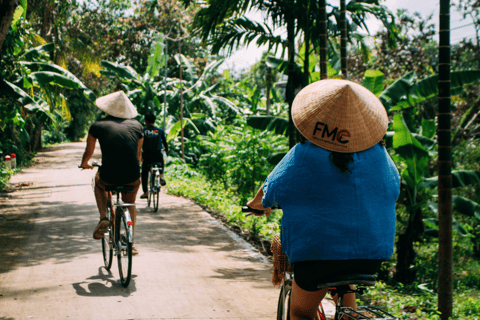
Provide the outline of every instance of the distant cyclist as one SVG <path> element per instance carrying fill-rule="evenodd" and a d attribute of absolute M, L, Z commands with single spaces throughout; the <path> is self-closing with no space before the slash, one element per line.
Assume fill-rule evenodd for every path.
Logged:
<path fill-rule="evenodd" d="M 105 187 L 111 185 L 131 185 L 136 188 L 132 191 L 122 193 L 122 201 L 134 204 L 140 183 L 139 161 L 143 142 L 143 133 L 141 123 L 134 119 L 138 112 L 123 91 L 118 91 L 96 100 L 96 106 L 108 115 L 93 123 L 89 129 L 86 148 L 82 159 L 81 168 L 86 169 L 94 169 L 88 162 L 91 158 L 94 152 L 97 139 L 99 140 L 102 156 L 102 165 L 95 177 L 95 196 L 100 216 L 100 220 L 93 234 L 94 239 L 102 239 L 107 231 L 109 222 L 106 216 L 107 202 L 107 194 Z M 136 206 L 131 206 L 130 210 L 134 231 L 136 218 Z M 135 256 L 139 252 L 133 247 L 132 252 Z"/>
<path fill-rule="evenodd" d="M 290 308 L 290 319 L 314 319 L 320 302 L 329 288 L 318 289 L 317 284 L 327 280 L 332 276 L 353 273 L 375 274 L 380 268 L 381 262 L 391 257 L 393 250 L 396 218 L 395 205 L 400 189 L 400 179 L 397 169 L 382 142 L 388 126 L 388 118 L 384 107 L 375 95 L 362 86 L 346 80 L 322 80 L 305 87 L 295 98 L 292 108 L 292 117 L 296 127 L 302 135 L 303 141 L 292 148 L 269 175 L 254 199 L 248 204 L 251 208 L 265 210 L 269 215 L 271 206 L 279 205 L 283 211 L 281 234 L 282 248 L 293 265 L 294 274 Z M 344 306 L 356 308 L 354 293 L 345 296 Z"/>
<path fill-rule="evenodd" d="M 145 116 L 145 123 L 146 125 L 143 129 L 144 137 L 143 150 L 142 179 L 142 187 L 143 193 L 140 199 L 146 199 L 148 196 L 147 192 L 148 190 L 148 174 L 150 167 L 153 163 L 159 163 L 161 167 L 160 183 L 163 187 L 166 183 L 164 176 L 164 161 L 162 151 L 163 147 L 165 149 L 165 153 L 168 153 L 168 146 L 166 141 L 165 134 L 163 130 L 155 126 L 156 115 L 152 112 L 148 112 Z"/>

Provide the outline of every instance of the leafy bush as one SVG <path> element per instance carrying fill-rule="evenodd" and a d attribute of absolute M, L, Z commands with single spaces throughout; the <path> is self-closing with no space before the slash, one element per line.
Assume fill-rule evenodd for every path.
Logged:
<path fill-rule="evenodd" d="M 269 218 L 251 216 L 247 217 L 241 212 L 241 208 L 245 203 L 236 192 L 225 189 L 222 183 L 208 181 L 206 177 L 192 170 L 188 165 L 182 164 L 172 164 L 165 169 L 168 176 L 167 192 L 171 194 L 181 195 L 192 199 L 196 202 L 202 205 L 207 206 L 213 210 L 215 214 L 221 214 L 227 219 L 229 224 L 238 226 L 244 229 L 250 230 L 254 234 L 259 234 L 267 238 L 271 238 L 273 234 L 279 232 L 280 220 L 282 215 L 280 211 L 273 211 Z"/>
<path fill-rule="evenodd" d="M 268 162 L 268 157 L 278 152 L 286 152 L 286 138 L 266 131 L 262 132 L 247 125 L 242 121 L 236 126 L 219 126 L 215 133 L 200 137 L 198 147 L 202 149 L 202 155 L 199 160 L 198 168 L 207 179 L 218 183 L 222 183 L 225 189 L 232 189 L 236 194 L 240 204 L 248 201 L 253 197 L 268 175 L 273 170 L 274 166 Z"/>
<path fill-rule="evenodd" d="M 6 168 L 3 162 L 0 165 L 0 191 L 4 189 L 8 184 L 12 171 Z"/>

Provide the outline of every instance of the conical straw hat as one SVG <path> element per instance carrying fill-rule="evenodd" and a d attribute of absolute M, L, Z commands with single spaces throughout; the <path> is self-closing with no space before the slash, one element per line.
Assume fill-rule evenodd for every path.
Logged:
<path fill-rule="evenodd" d="M 135 107 L 123 91 L 119 91 L 114 93 L 101 97 L 96 100 L 96 104 L 98 108 L 109 115 L 119 118 L 127 119 L 134 118 L 138 114 Z"/>
<path fill-rule="evenodd" d="M 367 89 L 360 85 L 349 81 L 331 79 L 318 81 L 309 85 L 301 90 L 294 99 L 292 110 L 292 117 L 296 127 L 305 138 L 315 144 L 327 150 L 344 153 L 349 153 L 363 151 L 373 146 L 383 138 L 387 130 L 388 124 L 388 119 L 386 111 L 379 99 Z"/>

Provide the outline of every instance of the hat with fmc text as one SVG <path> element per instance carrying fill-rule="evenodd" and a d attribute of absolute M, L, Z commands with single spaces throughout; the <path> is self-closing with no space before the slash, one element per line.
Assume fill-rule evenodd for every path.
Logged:
<path fill-rule="evenodd" d="M 349 153 L 363 151 L 373 146 L 383 138 L 388 128 L 388 118 L 384 106 L 374 94 L 362 86 L 346 80 L 325 79 L 315 82 L 302 89 L 294 99 L 292 107 L 292 117 L 296 127 L 305 138 L 315 144 L 327 150 L 343 153 Z"/>
<path fill-rule="evenodd" d="M 135 107 L 123 91 L 119 91 L 114 93 L 101 97 L 96 100 L 96 104 L 98 108 L 107 114 L 119 118 L 127 119 L 134 118 L 138 114 Z"/>

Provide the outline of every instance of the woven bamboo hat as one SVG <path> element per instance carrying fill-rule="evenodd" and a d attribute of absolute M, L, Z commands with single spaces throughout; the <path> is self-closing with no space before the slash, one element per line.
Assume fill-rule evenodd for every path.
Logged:
<path fill-rule="evenodd" d="M 119 118 L 127 119 L 134 118 L 138 114 L 135 107 L 123 91 L 119 91 L 114 93 L 101 97 L 96 100 L 96 104 L 98 108 L 109 115 Z"/>
<path fill-rule="evenodd" d="M 304 137 L 313 143 L 327 150 L 344 153 L 349 153 L 363 151 L 373 146 L 383 138 L 387 130 L 388 120 L 386 110 L 378 98 L 366 88 L 350 81 L 328 79 L 315 82 L 302 89 L 295 97 L 292 108 L 292 117 L 296 127 Z"/>

